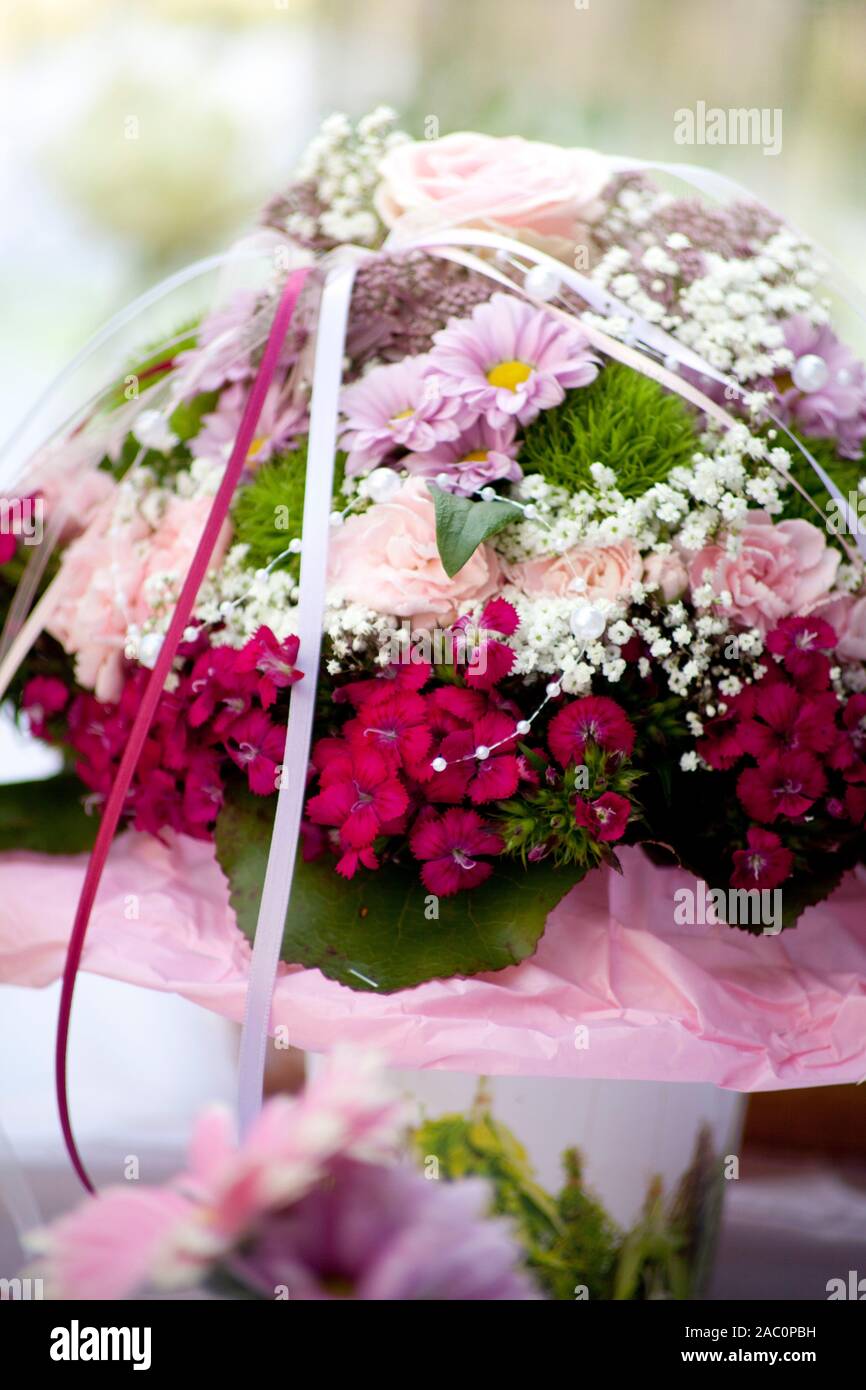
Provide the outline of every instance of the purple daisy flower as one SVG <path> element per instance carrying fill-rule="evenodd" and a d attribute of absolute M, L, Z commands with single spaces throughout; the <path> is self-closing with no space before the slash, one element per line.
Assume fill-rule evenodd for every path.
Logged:
<path fill-rule="evenodd" d="M 543 410 L 561 404 L 566 388 L 585 386 L 597 376 L 598 364 L 582 329 L 508 294 L 496 294 L 487 302 L 476 307 L 469 319 L 454 322 L 434 336 L 434 346 L 429 358 L 428 375 L 443 397 L 461 399 L 474 415 L 484 415 L 490 425 L 500 429 L 514 419 L 525 426 Z"/>
<path fill-rule="evenodd" d="M 428 357 L 420 356 L 375 368 L 343 390 L 341 401 L 346 432 L 340 442 L 348 451 L 346 470 L 350 476 L 369 471 L 399 448 L 426 452 L 442 441 L 455 440 L 473 417 L 460 399 L 444 396 L 426 376 Z"/>
<path fill-rule="evenodd" d="M 485 1182 L 473 1178 L 452 1184 L 430 1182 L 408 1167 L 374 1165 L 344 1158 L 333 1165 L 330 1178 L 265 1224 L 252 1244 L 228 1262 L 232 1274 L 270 1300 L 278 1289 L 286 1289 L 291 1300 L 426 1301 L 532 1300 L 539 1298 L 528 1278 L 517 1269 L 521 1254 L 503 1221 L 486 1216 L 491 1194 Z"/>
<path fill-rule="evenodd" d="M 410 454 L 400 462 L 413 475 L 437 479 L 443 474 L 443 485 L 455 494 L 470 496 L 486 485 L 500 480 L 519 481 L 524 474 L 516 461 L 519 446 L 516 439 L 516 425 L 512 419 L 502 427 L 494 427 L 482 416 L 456 440 L 440 442 L 427 452 Z"/>
<path fill-rule="evenodd" d="M 252 442 L 247 457 L 247 466 L 254 467 L 265 462 L 282 449 L 289 446 L 309 428 L 306 408 L 281 397 L 282 386 L 276 382 L 268 391 L 258 424 L 256 436 Z M 221 394 L 214 411 L 203 416 L 201 431 L 188 443 L 194 457 L 224 461 L 228 460 L 238 434 L 248 393 L 243 383 L 236 383 L 227 387 Z"/>
<path fill-rule="evenodd" d="M 786 345 L 794 355 L 795 363 L 790 374 L 774 383 L 778 394 L 779 413 L 786 424 L 794 424 L 808 436 L 836 439 L 838 453 L 843 457 L 859 459 L 866 436 L 866 369 L 849 348 L 841 343 L 828 325 L 813 325 L 801 314 L 788 320 L 784 326 Z M 805 358 L 818 358 L 820 363 L 812 362 L 814 386 L 803 391 L 797 387 L 797 365 Z"/>

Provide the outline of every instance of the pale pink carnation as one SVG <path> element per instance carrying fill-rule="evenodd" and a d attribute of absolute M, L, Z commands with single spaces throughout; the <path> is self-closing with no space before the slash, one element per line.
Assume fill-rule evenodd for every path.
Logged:
<path fill-rule="evenodd" d="M 434 347 L 429 358 L 427 376 L 443 396 L 461 400 L 473 416 L 484 415 L 491 426 L 501 428 L 514 419 L 525 426 L 543 410 L 561 404 L 567 388 L 585 386 L 595 378 L 599 369 L 584 332 L 577 326 L 509 294 L 496 294 L 487 302 L 476 307 L 469 319 L 455 321 L 434 336 Z"/>
<path fill-rule="evenodd" d="M 56 580 L 58 599 L 45 627 L 75 659 L 75 672 L 78 683 L 102 701 L 117 701 L 123 685 L 124 646 L 127 632 L 131 625 L 140 625 L 153 614 L 144 588 L 150 576 L 169 575 L 177 592 L 185 579 L 213 500 L 207 497 L 191 499 L 171 496 L 155 531 L 140 514 L 117 516 L 114 497 L 101 507 L 84 533 L 64 551 Z M 227 550 L 231 528 L 227 521 L 220 532 L 212 563 L 218 564 Z"/>
<path fill-rule="evenodd" d="M 413 619 L 417 628 L 447 626 L 455 620 L 461 603 L 482 603 L 500 588 L 502 575 L 498 556 L 488 545 L 481 544 L 456 576 L 449 578 L 441 564 L 436 542 L 434 508 L 426 483 L 417 477 L 405 483 L 393 501 L 372 505 L 366 513 L 348 519 L 330 538 L 328 579 L 330 587 L 345 598 L 380 613 Z"/>
<path fill-rule="evenodd" d="M 546 596 L 557 597 L 573 595 L 593 600 L 600 599 L 614 601 L 628 596 L 633 583 L 641 579 L 643 566 L 640 554 L 630 539 L 608 546 L 575 548 L 562 554 L 514 563 L 508 566 L 508 579 L 529 598 Z"/>
<path fill-rule="evenodd" d="M 681 556 L 674 550 L 667 553 L 653 552 L 644 557 L 644 565 L 643 582 L 649 590 L 659 590 L 665 602 L 671 602 L 679 598 L 688 586 L 688 573 Z"/>
<path fill-rule="evenodd" d="M 846 593 L 831 594 L 813 609 L 813 614 L 829 623 L 837 635 L 836 653 L 843 662 L 866 662 L 866 595 L 856 596 Z"/>
<path fill-rule="evenodd" d="M 832 589 L 840 559 L 839 553 L 827 545 L 826 538 L 818 528 L 805 520 L 793 519 L 774 524 L 768 514 L 758 511 L 749 513 L 748 521 L 737 534 L 737 554 L 731 554 L 720 544 L 706 546 L 689 563 L 689 579 L 693 591 L 708 581 L 715 594 L 730 593 L 732 605 L 725 610 L 737 625 L 756 628 L 764 634 L 786 616 L 808 614 Z"/>

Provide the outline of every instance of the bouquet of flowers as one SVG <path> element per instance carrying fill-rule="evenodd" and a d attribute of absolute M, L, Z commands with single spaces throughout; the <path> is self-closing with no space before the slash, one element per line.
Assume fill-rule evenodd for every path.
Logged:
<path fill-rule="evenodd" d="M 82 419 L 40 451 L 6 510 L 19 521 L 0 538 L 0 598 L 15 659 L 11 691 L 32 732 L 61 748 L 68 768 L 59 778 L 2 793 L 3 846 L 86 849 L 117 775 L 256 385 L 263 385 L 255 431 L 154 709 L 119 809 L 119 823 L 151 836 L 214 839 L 241 929 L 253 935 L 276 798 L 304 784 L 302 840 L 281 956 L 358 989 L 395 990 L 431 979 L 495 970 L 532 955 L 551 909 L 583 878 L 638 844 L 656 863 L 679 864 L 707 886 L 709 918 L 758 934 L 789 928 L 863 859 L 866 810 L 866 602 L 859 517 L 865 495 L 866 369 L 833 331 L 821 255 L 806 238 L 749 199 L 722 206 L 665 191 L 645 173 L 595 154 L 467 133 L 414 143 L 380 110 L 353 126 L 341 116 L 326 121 L 287 191 L 264 211 L 275 271 L 264 290 L 245 290 L 127 366 Z M 307 559 L 304 504 L 322 484 L 315 439 L 317 321 L 324 270 L 353 261 L 330 515 L 321 667 L 298 633 Z M 285 761 L 287 711 L 310 679 L 317 687 L 310 763 Z M 38 511 L 56 545 L 35 573 L 22 521 Z M 272 337 L 285 284 L 294 275 L 300 285 L 287 333 Z"/>

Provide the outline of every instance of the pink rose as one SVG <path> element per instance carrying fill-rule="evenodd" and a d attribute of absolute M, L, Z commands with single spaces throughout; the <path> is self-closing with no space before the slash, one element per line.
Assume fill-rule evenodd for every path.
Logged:
<path fill-rule="evenodd" d="M 115 702 L 122 691 L 125 638 L 130 625 L 141 624 L 153 614 L 144 590 L 147 579 L 155 575 L 169 574 L 178 593 L 185 578 L 212 503 L 210 498 L 183 499 L 172 495 L 155 531 L 139 513 L 121 520 L 115 516 L 115 498 L 111 498 L 97 512 L 87 529 L 64 552 L 57 578 L 59 599 L 45 627 L 74 658 L 77 682 L 102 701 Z M 225 553 L 230 535 L 229 522 L 224 523 L 211 563 L 217 565 Z"/>
<path fill-rule="evenodd" d="M 838 638 L 836 651 L 841 660 L 848 662 L 866 661 L 866 596 L 855 597 L 848 593 L 832 594 L 813 609 L 814 614 L 828 622 L 833 628 Z"/>
<path fill-rule="evenodd" d="M 568 149 L 514 137 L 498 138 L 471 132 L 451 134 L 437 140 L 399 144 L 385 156 L 380 167 L 382 181 L 376 195 L 376 206 L 385 223 L 391 227 L 405 214 L 416 214 L 420 226 L 478 226 L 505 229 L 513 234 L 528 233 L 528 240 L 555 240 L 573 246 L 580 234 L 580 225 L 597 217 L 602 207 L 597 198 L 611 176 L 605 157 L 594 151 L 580 148 Z"/>
<path fill-rule="evenodd" d="M 508 568 L 508 579 L 528 597 L 578 595 L 588 598 L 614 601 L 628 595 L 632 584 L 641 578 L 643 566 L 640 554 L 631 540 L 609 546 L 577 548 L 563 554 L 511 564 Z M 573 587 L 576 581 L 583 580 L 583 586 Z"/>
<path fill-rule="evenodd" d="M 414 619 L 420 628 L 450 625 L 456 619 L 460 603 L 481 603 L 498 590 L 502 582 L 501 567 L 496 553 L 483 543 L 455 576 L 450 579 L 442 566 L 436 543 L 433 503 L 424 480 L 416 478 L 405 483 L 393 501 L 375 504 L 364 514 L 349 519 L 330 538 L 328 579 L 331 587 L 349 600 L 381 613 Z"/>
<path fill-rule="evenodd" d="M 765 634 L 787 615 L 809 613 L 832 587 L 840 559 L 838 552 L 828 546 L 820 529 L 805 520 L 795 519 L 774 524 L 768 514 L 757 511 L 749 514 L 749 519 L 737 536 L 739 543 L 737 554 L 731 555 L 720 545 L 710 545 L 696 555 L 689 564 L 689 580 L 693 590 L 705 582 L 705 573 L 709 570 L 709 582 L 717 595 L 727 590 L 733 599 L 728 613 L 738 625 L 756 628 Z"/>
<path fill-rule="evenodd" d="M 681 557 L 676 551 L 665 553 L 651 553 L 645 557 L 643 580 L 648 589 L 659 589 L 665 602 L 672 602 L 680 597 L 688 585 L 688 573 Z"/>

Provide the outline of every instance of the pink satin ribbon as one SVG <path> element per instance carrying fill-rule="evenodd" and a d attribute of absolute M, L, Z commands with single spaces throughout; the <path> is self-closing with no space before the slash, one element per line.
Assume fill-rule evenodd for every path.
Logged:
<path fill-rule="evenodd" d="M 124 808 L 125 800 L 151 723 L 216 544 L 244 466 L 297 302 L 309 271 L 304 269 L 291 273 L 282 294 L 260 366 L 255 377 L 245 407 L 236 440 L 157 659 L 145 689 L 113 787 L 107 801 L 85 875 L 65 959 L 59 1008 L 55 1060 L 56 1093 L 63 1136 L 72 1165 L 86 1190 L 95 1191 L 77 1148 L 70 1120 L 67 1085 L 67 1059 L 69 1031 L 74 988 L 92 910 L 108 854 Z"/>

